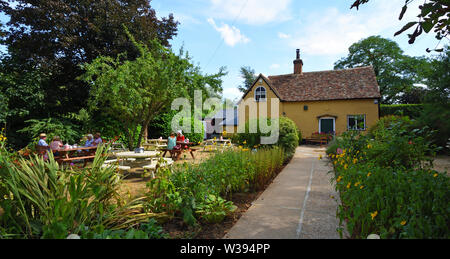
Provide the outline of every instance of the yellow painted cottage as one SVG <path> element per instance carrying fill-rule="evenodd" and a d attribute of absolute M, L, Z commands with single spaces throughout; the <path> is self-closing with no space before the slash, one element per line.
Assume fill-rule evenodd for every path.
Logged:
<path fill-rule="evenodd" d="M 315 133 L 333 133 L 338 135 L 348 130 L 358 130 L 365 131 L 379 120 L 379 110 L 380 90 L 372 67 L 363 67 L 351 69 L 313 72 L 303 73 L 303 62 L 300 58 L 300 53 L 297 49 L 297 57 L 294 61 L 294 74 L 271 76 L 267 77 L 261 74 L 244 95 L 238 106 L 239 127 L 255 117 L 266 117 L 271 118 L 285 116 L 293 120 L 301 131 L 304 138 L 308 138 Z M 275 103 L 275 108 L 279 110 L 272 115 L 271 103 Z M 257 107 L 255 113 L 253 107 Z"/>

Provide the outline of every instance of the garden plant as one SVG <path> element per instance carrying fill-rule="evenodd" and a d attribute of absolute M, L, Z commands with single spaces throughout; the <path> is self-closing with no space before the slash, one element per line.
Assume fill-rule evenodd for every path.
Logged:
<path fill-rule="evenodd" d="M 377 234 L 384 238 L 450 238 L 450 181 L 447 175 L 432 169 L 434 155 L 437 149 L 429 140 L 432 133 L 426 129 L 415 129 L 412 122 L 407 118 L 403 117 L 389 117 L 382 120 L 366 134 L 359 132 L 345 132 L 342 137 L 336 138 L 327 151 L 335 170 L 334 182 L 342 203 L 339 207 L 337 214 L 341 223 L 340 233 L 343 234 L 344 225 L 351 238 L 365 238 L 371 234 Z"/>

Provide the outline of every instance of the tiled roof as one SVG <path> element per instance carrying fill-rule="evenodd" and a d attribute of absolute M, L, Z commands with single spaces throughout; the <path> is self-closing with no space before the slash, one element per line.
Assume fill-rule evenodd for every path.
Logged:
<path fill-rule="evenodd" d="M 380 98 L 380 92 L 374 71 L 372 67 L 362 67 L 353 69 L 339 70 L 335 70 L 315 72 L 309 72 L 301 74 L 293 74 L 264 77 L 264 78 L 278 97 L 283 101 L 291 102 L 308 101 L 338 100 L 353 99 L 359 99 Z"/>

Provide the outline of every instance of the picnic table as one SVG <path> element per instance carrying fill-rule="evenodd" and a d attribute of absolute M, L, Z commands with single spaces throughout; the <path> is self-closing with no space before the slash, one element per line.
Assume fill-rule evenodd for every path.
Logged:
<path fill-rule="evenodd" d="M 218 146 L 215 144 L 219 144 L 217 145 L 225 147 L 228 146 L 226 145 L 231 146 L 231 142 L 232 143 L 230 139 L 209 139 L 204 142 L 204 149 L 205 151 L 208 146 L 211 147 Z"/>
<path fill-rule="evenodd" d="M 151 148 L 160 149 L 167 148 L 167 144 L 168 140 L 166 139 L 151 139 L 146 141 L 148 142 L 144 144 L 143 143 L 144 148 L 149 149 L 147 148 Z"/>
<path fill-rule="evenodd" d="M 63 164 L 66 162 L 71 162 L 81 160 L 85 161 L 83 167 L 86 167 L 88 160 L 93 159 L 95 158 L 96 150 L 97 152 L 97 147 L 78 147 L 76 148 L 63 148 L 56 150 L 53 151 L 55 152 L 59 152 L 59 156 L 56 159 L 58 163 Z"/>
<path fill-rule="evenodd" d="M 126 146 L 125 148 L 124 144 L 120 143 L 112 143 L 110 147 L 110 150 L 109 151 L 113 153 L 122 152 L 127 151 Z"/>
<path fill-rule="evenodd" d="M 130 158 L 139 159 L 144 159 L 156 157 L 159 155 L 159 152 L 155 151 L 145 151 L 142 153 L 136 153 L 132 151 L 127 151 L 129 152 L 120 152 L 113 154 L 119 159 L 126 159 Z"/>
<path fill-rule="evenodd" d="M 156 151 L 145 151 L 142 153 L 136 153 L 132 151 L 128 151 L 126 152 L 122 152 L 114 153 L 114 155 L 120 162 L 119 170 L 120 169 L 124 170 L 126 171 L 131 169 L 131 167 L 129 166 L 123 166 L 123 160 L 136 159 L 151 159 L 158 156 L 160 153 Z"/>
<path fill-rule="evenodd" d="M 161 150 L 164 151 L 163 156 L 164 158 L 167 152 L 170 152 L 171 154 L 175 154 L 175 160 L 178 160 L 183 152 L 189 152 L 194 160 L 195 160 L 194 152 L 198 150 L 193 148 L 192 147 L 197 145 L 198 143 L 191 142 L 187 142 L 177 141 L 177 145 L 180 145 L 181 147 L 182 148 L 178 150 L 174 149 L 173 150 L 165 149 Z"/>

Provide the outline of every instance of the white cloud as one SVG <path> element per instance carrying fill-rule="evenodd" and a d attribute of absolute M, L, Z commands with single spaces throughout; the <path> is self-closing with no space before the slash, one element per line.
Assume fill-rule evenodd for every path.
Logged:
<path fill-rule="evenodd" d="M 238 99 L 236 98 L 241 98 L 243 94 L 239 89 L 235 88 L 224 88 L 223 91 L 223 97 L 226 98 L 233 100 Z"/>
<path fill-rule="evenodd" d="M 277 22 L 289 20 L 291 16 L 289 10 L 289 6 L 292 1 L 290 0 L 279 0 L 275 1 L 271 0 L 210 0 L 211 4 L 211 8 L 208 11 L 212 16 L 220 19 L 237 20 L 248 24 L 257 25 L 267 24 L 268 23 L 277 21 Z"/>
<path fill-rule="evenodd" d="M 286 39 L 291 38 L 291 35 L 289 34 L 287 34 L 280 32 L 278 33 L 278 37 L 282 39 Z"/>
<path fill-rule="evenodd" d="M 402 6 L 402 2 L 387 0 L 379 0 L 360 8 L 360 11 L 352 10 L 341 12 L 335 8 L 329 8 L 319 13 L 313 13 L 306 17 L 303 23 L 305 29 L 301 30 L 298 34 L 287 40 L 289 45 L 294 48 L 300 48 L 303 53 L 314 55 L 341 55 L 347 52 L 348 48 L 354 43 L 362 39 L 372 35 L 377 35 L 388 30 L 398 31 L 408 21 L 415 20 L 414 16 L 418 14 L 412 10 L 418 10 L 416 6 L 409 6 L 411 12 L 407 13 L 401 22 L 397 19 Z"/>
<path fill-rule="evenodd" d="M 220 33 L 222 37 L 226 44 L 232 47 L 239 43 L 247 43 L 251 40 L 241 33 L 239 29 L 234 26 L 230 26 L 227 24 L 222 23 L 222 26 L 217 26 L 215 22 L 212 18 L 209 18 L 208 21 L 214 28 L 214 29 Z"/>

